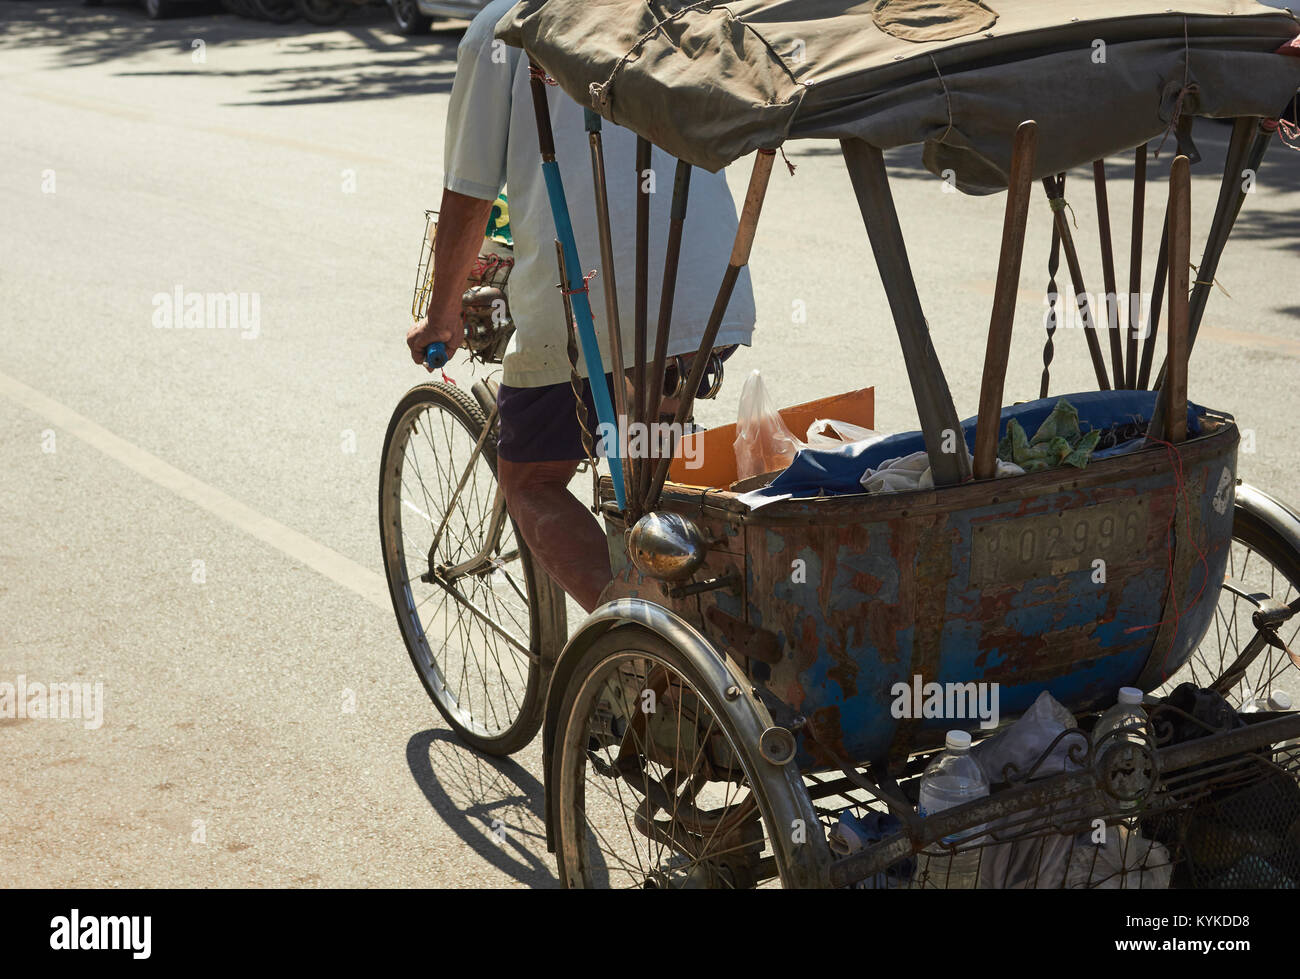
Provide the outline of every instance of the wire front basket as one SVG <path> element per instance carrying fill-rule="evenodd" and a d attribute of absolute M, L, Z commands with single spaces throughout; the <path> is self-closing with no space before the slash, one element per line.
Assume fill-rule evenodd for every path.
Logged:
<path fill-rule="evenodd" d="M 477 257 L 469 275 L 462 298 L 462 317 L 466 331 L 466 346 L 472 357 L 486 363 L 501 363 L 514 330 L 505 289 L 515 262 L 507 246 L 494 243 L 502 251 L 484 252 Z M 438 211 L 425 210 L 426 225 L 421 244 L 411 307 L 412 318 L 417 321 L 426 315 L 435 274 L 434 259 Z"/>

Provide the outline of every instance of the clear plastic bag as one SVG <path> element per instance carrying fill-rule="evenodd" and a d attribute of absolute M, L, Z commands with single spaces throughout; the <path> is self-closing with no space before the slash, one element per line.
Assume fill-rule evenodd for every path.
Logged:
<path fill-rule="evenodd" d="M 885 437 L 870 429 L 845 421 L 833 419 L 817 419 L 809 427 L 806 434 L 806 443 L 811 448 L 837 448 L 843 445 L 868 440 L 875 440 Z"/>
<path fill-rule="evenodd" d="M 741 393 L 734 446 L 736 458 L 738 480 L 787 468 L 804 444 L 795 437 L 772 404 L 764 385 L 759 370 L 753 370 L 746 380 Z"/>

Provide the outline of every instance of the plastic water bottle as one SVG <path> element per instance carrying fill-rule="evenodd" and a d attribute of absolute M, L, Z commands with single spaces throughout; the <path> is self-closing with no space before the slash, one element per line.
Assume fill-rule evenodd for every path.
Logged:
<path fill-rule="evenodd" d="M 1257 698 L 1249 705 L 1243 709 L 1241 713 L 1264 711 L 1286 712 L 1292 710 L 1292 699 L 1285 691 L 1277 690 L 1270 693 L 1267 698 Z M 1300 766 L 1300 739 L 1290 739 L 1274 745 L 1273 758 L 1274 762 L 1286 769 L 1294 771 Z"/>
<path fill-rule="evenodd" d="M 1267 697 L 1257 697 L 1241 709 L 1238 713 L 1251 713 L 1263 711 L 1290 711 L 1292 707 L 1292 700 L 1284 690 L 1272 691 Z"/>
<path fill-rule="evenodd" d="M 1102 753 L 1108 753 L 1121 747 L 1132 746 L 1140 747 L 1145 751 L 1149 726 L 1148 717 L 1142 707 L 1143 691 L 1134 687 L 1121 687 L 1118 696 L 1118 702 L 1101 715 L 1093 730 L 1092 741 L 1094 752 L 1094 761 L 1100 761 Z M 1138 799 L 1128 801 L 1120 801 L 1116 803 L 1119 809 L 1131 809 L 1137 807 Z M 1116 736 L 1110 736 L 1117 731 L 1124 732 Z"/>
<path fill-rule="evenodd" d="M 1118 702 L 1102 715 L 1093 729 L 1092 740 L 1094 749 L 1101 744 L 1108 734 L 1122 728 L 1129 732 L 1124 739 L 1144 743 L 1148 725 L 1148 718 L 1142 707 L 1143 691 L 1134 687 L 1121 687 L 1118 696 Z M 1110 739 L 1113 744 L 1117 739 Z"/>
<path fill-rule="evenodd" d="M 947 732 L 944 752 L 928 766 L 922 777 L 919 795 L 919 815 L 924 818 L 989 794 L 989 783 L 982 768 L 970 751 L 971 737 L 966 731 Z M 948 889 L 975 889 L 978 883 L 981 851 L 977 839 L 983 830 L 982 826 L 945 837 L 943 842 L 949 844 L 964 842 L 975 844 L 972 849 L 954 852 L 938 845 L 922 853 L 918 863 L 918 882 L 926 886 Z"/>

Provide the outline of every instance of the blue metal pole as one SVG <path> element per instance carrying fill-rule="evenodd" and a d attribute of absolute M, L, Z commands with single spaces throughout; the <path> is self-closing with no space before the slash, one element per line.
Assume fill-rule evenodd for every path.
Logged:
<path fill-rule="evenodd" d="M 544 82 L 533 70 L 532 89 L 542 155 L 542 166 L 558 240 L 563 251 L 567 282 L 565 286 L 570 296 L 583 358 L 599 421 L 602 426 L 610 426 L 613 432 L 612 449 L 609 462 L 617 506 L 621 510 L 626 510 L 626 502 L 619 428 L 607 386 L 604 382 L 605 371 L 598 344 L 593 317 L 558 163 L 556 159 Z M 616 378 L 614 383 L 621 383 L 622 378 Z"/>

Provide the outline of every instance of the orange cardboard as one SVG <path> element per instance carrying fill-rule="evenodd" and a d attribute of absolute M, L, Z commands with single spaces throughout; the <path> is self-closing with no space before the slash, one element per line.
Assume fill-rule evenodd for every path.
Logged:
<path fill-rule="evenodd" d="M 726 488 L 737 479 L 735 453 L 736 423 L 685 436 L 669 469 L 669 481 L 679 484 L 700 487 Z M 819 418 L 839 420 L 874 429 L 874 386 L 828 397 L 777 410 L 787 426 L 801 442 L 806 436 L 808 427 Z M 696 468 L 687 468 L 684 461 L 687 454 L 702 464 Z"/>

